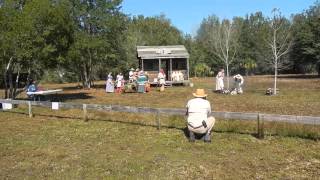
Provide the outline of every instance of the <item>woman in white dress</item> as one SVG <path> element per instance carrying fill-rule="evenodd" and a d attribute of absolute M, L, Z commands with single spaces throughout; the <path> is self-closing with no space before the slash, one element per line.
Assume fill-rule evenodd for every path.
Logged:
<path fill-rule="evenodd" d="M 224 81 L 223 83 L 224 75 L 224 69 L 221 69 L 218 73 L 216 77 L 216 91 L 223 91 L 224 89 Z"/>
<path fill-rule="evenodd" d="M 164 91 L 165 81 L 166 76 L 163 69 L 160 69 L 160 72 L 158 74 L 158 81 L 160 85 L 160 91 Z"/>
<path fill-rule="evenodd" d="M 106 92 L 109 93 L 113 93 L 114 91 L 114 85 L 113 80 L 112 73 L 110 72 L 107 77 L 106 86 Z"/>
<path fill-rule="evenodd" d="M 124 80 L 122 73 L 119 73 L 116 78 L 116 87 L 117 87 L 116 91 L 117 93 L 121 93 L 122 92 L 123 82 L 123 78 Z"/>

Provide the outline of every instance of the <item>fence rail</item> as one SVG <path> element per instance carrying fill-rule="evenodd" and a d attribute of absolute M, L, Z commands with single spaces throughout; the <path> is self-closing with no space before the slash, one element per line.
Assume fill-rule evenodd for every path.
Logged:
<path fill-rule="evenodd" d="M 214 117 L 224 119 L 249 120 L 253 121 L 257 120 L 258 116 L 261 120 L 268 121 L 295 123 L 303 124 L 320 125 L 320 117 L 308 116 L 283 115 L 271 114 L 254 113 L 234 112 L 219 112 L 215 111 L 211 113 Z M 99 110 L 120 112 L 139 113 L 149 113 L 153 114 L 160 113 L 158 114 L 180 115 L 184 115 L 186 111 L 185 109 L 169 108 L 161 108 L 139 107 L 128 106 L 114 105 L 92 104 L 86 104 L 86 110 Z M 44 101 L 32 101 L 16 100 L 12 100 L 0 99 L 0 103 L 5 103 L 21 105 L 29 105 L 29 102 L 33 106 L 40 106 L 50 108 L 52 107 L 52 102 Z M 74 103 L 69 103 L 57 102 L 59 108 L 66 109 L 78 109 L 82 110 L 85 104 Z"/>
<path fill-rule="evenodd" d="M 91 104 L 68 103 L 58 102 L 36 101 L 12 100 L 0 99 L 0 103 L 5 103 L 21 105 L 28 105 L 29 109 L 29 116 L 32 117 L 32 106 L 39 106 L 43 107 L 52 108 L 53 103 L 57 103 L 59 109 L 78 109 L 83 110 L 85 120 L 88 121 L 87 114 L 87 110 L 93 110 L 112 111 L 117 112 L 140 113 L 147 113 L 156 114 L 156 120 L 159 128 L 161 127 L 159 114 L 176 115 L 184 115 L 186 111 L 185 109 L 169 108 L 162 108 L 140 107 L 127 106 L 115 105 Z M 232 112 L 217 112 L 215 111 L 211 113 L 215 118 L 226 119 L 244 120 L 251 121 L 257 121 L 258 127 L 258 135 L 263 136 L 263 121 L 276 122 L 280 122 L 293 123 L 315 125 L 320 125 L 320 117 L 306 116 L 284 115 L 270 114 L 254 113 Z"/>

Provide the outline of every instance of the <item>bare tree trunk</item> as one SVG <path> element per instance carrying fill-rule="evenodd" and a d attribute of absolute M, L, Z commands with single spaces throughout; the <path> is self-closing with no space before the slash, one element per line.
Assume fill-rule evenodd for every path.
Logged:
<path fill-rule="evenodd" d="M 18 87 L 19 89 L 19 85 L 20 71 L 20 66 L 18 66 L 18 70 L 16 79 L 13 93 L 13 98 L 14 100 L 17 95 L 17 92 L 16 94 Z"/>
<path fill-rule="evenodd" d="M 87 88 L 89 87 L 88 80 L 87 66 L 85 64 L 84 69 L 84 87 Z"/>
<path fill-rule="evenodd" d="M 8 97 L 8 91 L 7 76 L 7 71 L 4 71 L 3 75 L 4 77 L 4 86 L 5 90 L 4 93 L 4 98 L 7 99 Z"/>
<path fill-rule="evenodd" d="M 87 75 L 88 73 L 88 78 L 89 88 L 91 88 L 92 82 L 91 71 L 92 73 L 92 57 L 90 49 L 88 49 L 89 59 L 89 63 L 87 68 L 88 70 Z"/>
<path fill-rule="evenodd" d="M 13 57 L 10 57 L 9 61 L 4 72 L 4 77 L 5 93 L 5 99 L 9 98 L 8 85 L 8 72 L 10 71 L 12 62 L 13 61 Z"/>
<path fill-rule="evenodd" d="M 277 80 L 278 70 L 277 63 L 275 63 L 275 69 L 274 82 L 274 95 L 278 94 L 277 93 Z"/>
<path fill-rule="evenodd" d="M 9 86 L 9 98 L 13 98 L 13 75 L 12 77 L 13 74 L 11 68 L 8 72 Z"/>
<path fill-rule="evenodd" d="M 227 89 L 229 90 L 230 87 L 229 82 L 229 64 L 226 64 L 227 74 Z"/>

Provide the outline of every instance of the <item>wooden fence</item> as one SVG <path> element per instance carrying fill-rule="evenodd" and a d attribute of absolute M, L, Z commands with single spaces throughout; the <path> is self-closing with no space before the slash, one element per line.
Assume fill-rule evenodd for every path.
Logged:
<path fill-rule="evenodd" d="M 117 112 L 140 113 L 147 113 L 156 114 L 156 118 L 158 129 L 160 129 L 161 125 L 160 114 L 173 115 L 185 115 L 186 109 L 168 108 L 161 108 L 139 107 L 128 106 L 114 105 L 90 104 L 67 103 L 59 102 L 35 101 L 14 100 L 10 100 L 0 99 L 0 103 L 5 103 L 21 105 L 28 105 L 28 109 L 29 117 L 33 117 L 32 106 L 39 106 L 43 107 L 52 108 L 53 104 L 59 109 L 79 109 L 83 111 L 83 117 L 85 121 L 88 121 L 87 110 L 93 110 L 112 111 Z M 281 122 L 290 123 L 306 124 L 311 125 L 320 125 L 320 117 L 305 116 L 283 115 L 270 114 L 254 113 L 232 112 L 212 112 L 212 114 L 215 118 L 226 119 L 230 119 L 252 121 L 257 121 L 257 131 L 258 137 L 263 138 L 264 134 L 263 126 L 265 121 Z"/>

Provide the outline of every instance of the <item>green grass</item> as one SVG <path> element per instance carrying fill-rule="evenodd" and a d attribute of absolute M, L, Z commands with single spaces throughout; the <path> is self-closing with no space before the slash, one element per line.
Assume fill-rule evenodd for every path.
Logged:
<path fill-rule="evenodd" d="M 10 112 L 0 112 L 0 179 L 101 179 L 105 178 L 116 179 L 183 179 L 187 178 L 232 179 L 315 179 L 320 176 L 320 157 L 319 153 L 320 145 L 320 127 L 316 126 L 265 122 L 265 140 L 260 140 L 255 137 L 257 122 L 218 119 L 213 131 L 211 144 L 206 144 L 201 141 L 190 143 L 184 133 L 185 121 L 182 116 L 161 116 L 161 129 L 157 131 L 155 116 L 123 113 L 109 113 L 98 111 L 89 111 L 89 122 L 83 122 L 81 110 L 64 110 L 54 111 L 38 107 L 33 108 L 35 118 L 28 118 L 26 107 L 20 106 Z M 209 91 L 214 85 L 211 78 L 199 79 L 194 79 L 195 88 L 180 87 L 168 88 L 163 94 L 154 89 L 149 94 L 105 94 L 103 88 L 88 90 L 73 88 L 77 84 L 42 84 L 47 88 L 65 88 L 63 98 L 67 102 L 110 104 L 118 104 L 136 106 L 167 107 L 183 108 L 188 99 L 192 97 L 191 93 L 197 88 L 205 88 L 209 94 L 208 98 L 216 111 L 254 112 L 282 114 L 307 115 L 320 116 L 320 79 L 298 79 L 282 78 L 279 82 L 280 94 L 276 96 L 264 96 L 264 89 L 272 86 L 272 78 L 264 77 L 251 77 L 246 79 L 245 94 L 240 96 L 228 96 L 215 94 Z"/>
<path fill-rule="evenodd" d="M 128 122 L 123 119 L 115 119 L 111 120 L 107 117 L 87 122 L 73 118 L 66 118 L 46 117 L 38 115 L 31 119 L 24 114 L 7 113 L 2 113 L 0 120 L 0 179 L 91 179 L 112 178 L 121 179 L 125 178 L 144 179 L 177 179 L 191 178 L 240 179 L 311 179 L 319 176 L 320 160 L 319 150 L 320 142 L 296 138 L 273 136 L 269 136 L 264 140 L 259 140 L 249 134 L 214 132 L 212 136 L 213 143 L 207 145 L 201 141 L 194 143 L 189 143 L 180 127 L 180 123 L 173 128 L 163 126 L 159 132 L 155 127 L 147 124 L 147 119 L 142 119 L 146 122 L 145 126 L 134 124 L 135 119 Z M 221 126 L 218 121 L 217 126 Z M 123 122 L 114 122 L 118 120 Z"/>

